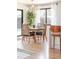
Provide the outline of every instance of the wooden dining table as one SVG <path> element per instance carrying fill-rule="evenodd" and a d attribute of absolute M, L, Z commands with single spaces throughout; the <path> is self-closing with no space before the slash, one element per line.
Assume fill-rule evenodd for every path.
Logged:
<path fill-rule="evenodd" d="M 43 28 L 30 28 L 29 30 L 30 32 L 34 32 L 35 33 L 33 37 L 34 41 L 35 43 L 36 41 L 36 32 L 40 32 L 38 31 L 43 32 L 46 30 Z"/>
<path fill-rule="evenodd" d="M 46 29 L 40 28 L 31 28 L 28 30 L 35 32 L 40 31 L 44 31 Z"/>

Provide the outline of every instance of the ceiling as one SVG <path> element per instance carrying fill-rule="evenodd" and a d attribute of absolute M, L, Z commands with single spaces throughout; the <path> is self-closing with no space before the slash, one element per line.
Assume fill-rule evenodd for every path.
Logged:
<path fill-rule="evenodd" d="M 34 0 L 33 2 L 30 0 L 17 0 L 17 2 L 25 4 L 33 4 L 31 3 L 38 4 L 48 4 L 52 2 L 61 1 L 59 0 Z"/>

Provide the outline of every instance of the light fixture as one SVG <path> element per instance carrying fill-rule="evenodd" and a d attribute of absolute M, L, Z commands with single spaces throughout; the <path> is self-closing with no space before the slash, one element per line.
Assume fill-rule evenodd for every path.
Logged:
<path fill-rule="evenodd" d="M 35 11 L 35 7 L 34 0 L 31 0 L 31 11 L 35 12 L 33 11 Z"/>
<path fill-rule="evenodd" d="M 58 5 L 58 2 L 55 4 Z"/>

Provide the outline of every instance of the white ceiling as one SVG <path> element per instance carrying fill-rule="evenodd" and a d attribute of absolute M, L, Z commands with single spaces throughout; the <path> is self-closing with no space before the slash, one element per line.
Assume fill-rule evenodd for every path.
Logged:
<path fill-rule="evenodd" d="M 33 2 L 30 0 L 17 0 L 17 2 L 25 4 L 33 4 L 31 3 L 38 4 L 47 4 L 52 2 L 61 1 L 59 0 L 34 0 Z"/>

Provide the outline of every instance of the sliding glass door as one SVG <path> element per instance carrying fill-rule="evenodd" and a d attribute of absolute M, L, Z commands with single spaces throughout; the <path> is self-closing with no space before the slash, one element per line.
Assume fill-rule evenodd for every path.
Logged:
<path fill-rule="evenodd" d="M 51 24 L 51 9 L 49 8 L 43 8 L 41 9 L 40 10 L 40 23 L 47 24 Z"/>
<path fill-rule="evenodd" d="M 46 24 L 46 11 L 44 10 L 40 10 L 40 23 L 42 24 Z"/>
<path fill-rule="evenodd" d="M 18 9 L 17 12 L 17 35 L 21 35 L 21 30 L 23 22 L 23 10 Z"/>

